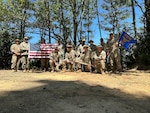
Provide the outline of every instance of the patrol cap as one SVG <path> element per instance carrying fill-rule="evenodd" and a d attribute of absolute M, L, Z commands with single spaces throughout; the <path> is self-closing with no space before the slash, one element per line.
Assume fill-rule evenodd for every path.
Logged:
<path fill-rule="evenodd" d="M 56 47 L 55 50 L 56 52 L 58 49 L 58 47 Z"/>
<path fill-rule="evenodd" d="M 15 39 L 15 42 L 20 42 L 20 40 L 19 39 Z"/>
<path fill-rule="evenodd" d="M 79 39 L 79 42 L 85 42 L 85 38 L 81 38 L 83 39 Z"/>
<path fill-rule="evenodd" d="M 60 38 L 57 42 L 61 42 Z"/>
<path fill-rule="evenodd" d="M 102 45 L 98 45 L 97 48 L 103 48 L 103 46 Z"/>
<path fill-rule="evenodd" d="M 88 48 L 89 46 L 88 45 L 84 45 L 83 48 Z"/>
<path fill-rule="evenodd" d="M 82 42 L 82 39 L 77 40 L 80 42 Z"/>
<path fill-rule="evenodd" d="M 72 48 L 72 45 L 68 44 L 67 47 L 68 48 Z"/>
<path fill-rule="evenodd" d="M 85 38 L 83 38 L 82 41 L 85 41 Z"/>
<path fill-rule="evenodd" d="M 115 35 L 112 33 L 108 34 L 111 35 Z"/>
<path fill-rule="evenodd" d="M 95 42 L 93 40 L 89 40 L 89 44 L 91 42 Z"/>
<path fill-rule="evenodd" d="M 27 37 L 25 37 L 23 38 L 28 40 L 30 38 Z"/>

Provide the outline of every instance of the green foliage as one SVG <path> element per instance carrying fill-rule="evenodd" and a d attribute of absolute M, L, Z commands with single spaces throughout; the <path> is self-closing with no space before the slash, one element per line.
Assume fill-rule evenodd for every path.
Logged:
<path fill-rule="evenodd" d="M 141 37 L 141 39 L 139 43 L 138 42 L 137 47 L 135 51 L 135 55 L 137 56 L 136 59 L 138 65 L 138 69 L 150 69 L 150 46 L 149 41 L 150 43 L 150 37 L 146 36 L 145 37 Z"/>
<path fill-rule="evenodd" d="M 103 21 L 100 23 L 103 23 L 102 28 L 107 31 L 110 32 L 116 33 L 120 33 L 121 32 L 123 28 L 127 27 L 127 24 L 123 24 L 128 22 L 127 21 L 126 19 L 129 18 L 129 13 L 130 15 L 129 11 L 126 6 L 127 6 L 126 3 L 123 3 L 117 0 L 104 0 L 103 4 L 101 5 L 102 9 L 101 13 L 99 14 L 103 17 Z"/>
<path fill-rule="evenodd" d="M 10 68 L 10 66 L 11 60 L 10 62 L 11 58 L 10 47 L 12 43 L 11 42 L 11 38 L 8 32 L 3 32 L 5 33 L 0 34 L 0 38 L 1 36 L 0 41 L 0 69 L 4 68 L 7 69 L 5 68 Z"/>
<path fill-rule="evenodd" d="M 92 21 L 96 18 L 96 16 L 100 18 L 99 25 L 99 29 L 103 29 L 109 32 L 113 32 L 116 34 L 120 33 L 125 27 L 129 29 L 125 30 L 132 33 L 133 29 L 132 23 L 127 23 L 128 19 L 132 17 L 130 17 L 131 7 L 131 0 L 122 0 L 121 2 L 118 0 L 104 0 L 102 5 L 97 4 L 98 0 L 41 0 L 0 0 L 0 27 L 1 25 L 0 33 L 1 39 L 0 37 L 0 42 L 1 52 L 1 58 L 5 54 L 9 56 L 9 54 L 1 49 L 6 48 L 3 50 L 8 50 L 11 43 L 12 37 L 16 38 L 17 37 L 21 39 L 26 35 L 32 33 L 39 34 L 41 38 L 45 38 L 45 39 L 49 38 L 49 40 L 52 38 L 56 40 L 62 40 L 66 45 L 67 40 L 72 40 L 76 45 L 78 38 L 84 38 L 88 39 L 93 37 L 93 31 L 92 26 L 96 23 Z M 137 51 L 135 51 L 137 58 L 138 63 L 144 65 L 148 65 L 149 60 L 148 58 L 150 53 L 148 48 L 150 48 L 148 42 L 150 42 L 149 37 L 144 37 L 146 38 L 141 39 L 139 44 L 137 44 Z M 147 14 L 146 19 L 146 23 L 144 17 L 144 22 L 149 26 L 150 17 L 148 12 L 145 13 Z M 141 30 L 150 32 L 148 26 L 147 29 L 144 28 Z M 146 4 L 147 8 L 149 8 L 149 5 Z M 6 61 L 1 60 L 2 63 Z M 101 1 L 99 0 L 99 4 Z M 149 11 L 148 9 L 145 11 Z"/>

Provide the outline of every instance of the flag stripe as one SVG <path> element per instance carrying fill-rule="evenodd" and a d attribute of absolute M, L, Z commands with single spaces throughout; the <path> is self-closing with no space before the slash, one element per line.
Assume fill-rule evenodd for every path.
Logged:
<path fill-rule="evenodd" d="M 49 54 L 54 51 L 57 46 L 57 44 L 30 44 L 29 56 L 27 57 L 32 58 L 49 58 Z"/>

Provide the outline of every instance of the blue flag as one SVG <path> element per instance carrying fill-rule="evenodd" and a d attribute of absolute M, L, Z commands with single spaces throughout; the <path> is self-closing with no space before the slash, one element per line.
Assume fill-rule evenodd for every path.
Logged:
<path fill-rule="evenodd" d="M 129 49 L 130 45 L 130 44 L 134 44 L 138 42 L 131 37 L 125 32 L 123 31 L 119 39 L 118 43 L 122 45 L 125 49 Z"/>

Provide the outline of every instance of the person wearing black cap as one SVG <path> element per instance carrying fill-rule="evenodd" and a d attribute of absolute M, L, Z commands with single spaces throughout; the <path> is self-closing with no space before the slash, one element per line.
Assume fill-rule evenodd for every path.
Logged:
<path fill-rule="evenodd" d="M 96 51 L 97 47 L 94 43 L 93 45 L 94 41 L 92 40 L 89 41 L 90 45 L 91 46 L 89 46 L 92 53 Z M 95 69 L 94 67 L 91 67 L 91 70 L 92 72 L 96 70 Z M 94 59 L 91 59 L 91 63 L 93 66 L 94 62 Z"/>
<path fill-rule="evenodd" d="M 106 49 L 106 45 L 103 38 L 100 38 L 100 45 L 102 45 L 104 52 Z"/>
<path fill-rule="evenodd" d="M 12 53 L 11 65 L 11 69 L 14 71 L 17 71 L 19 67 L 19 63 L 18 65 L 19 62 L 18 62 L 20 58 L 20 40 L 18 39 L 16 39 L 14 44 L 11 45 L 10 49 Z"/>
<path fill-rule="evenodd" d="M 92 52 L 96 51 L 96 47 L 98 46 L 95 45 L 93 40 L 91 40 L 89 41 L 90 45 L 89 46 Z"/>

